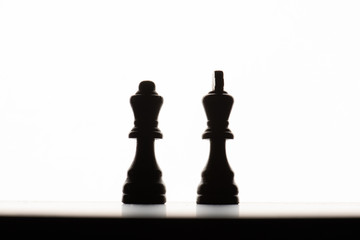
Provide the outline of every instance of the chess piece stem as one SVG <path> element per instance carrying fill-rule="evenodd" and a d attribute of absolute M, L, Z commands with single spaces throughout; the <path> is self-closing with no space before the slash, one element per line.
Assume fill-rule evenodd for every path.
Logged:
<path fill-rule="evenodd" d="M 149 171 L 147 170 L 152 169 L 150 170 L 155 171 L 158 179 L 159 181 L 161 177 L 161 172 L 157 164 L 155 156 L 154 145 L 154 139 L 148 138 L 146 139 L 138 139 L 137 142 L 136 152 L 134 161 L 130 169 L 130 174 L 131 174 L 136 171 L 143 173 L 141 176 L 145 177 L 151 177 L 154 173 L 155 172 L 151 172 L 151 176 L 147 176 Z"/>
<path fill-rule="evenodd" d="M 210 139 L 210 150 L 209 159 L 206 167 L 209 171 L 211 170 L 215 172 L 215 173 L 219 171 L 219 170 L 226 171 L 229 173 L 232 172 L 226 156 L 226 140 L 224 139 Z"/>

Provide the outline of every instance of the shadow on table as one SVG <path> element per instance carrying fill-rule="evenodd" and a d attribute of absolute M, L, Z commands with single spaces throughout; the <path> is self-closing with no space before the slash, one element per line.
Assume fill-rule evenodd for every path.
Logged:
<path fill-rule="evenodd" d="M 196 216 L 199 217 L 214 217 L 227 218 L 227 217 L 231 218 L 235 217 L 239 217 L 239 205 L 209 205 L 197 204 L 196 209 Z"/>
<path fill-rule="evenodd" d="M 125 217 L 165 217 L 166 215 L 166 205 L 162 204 L 152 204 L 148 205 L 136 204 L 123 204 L 122 207 L 122 216 Z"/>

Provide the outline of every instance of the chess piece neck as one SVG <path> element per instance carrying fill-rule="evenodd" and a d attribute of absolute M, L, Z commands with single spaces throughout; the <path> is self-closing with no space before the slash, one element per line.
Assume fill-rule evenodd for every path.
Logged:
<path fill-rule="evenodd" d="M 208 169 L 215 169 L 219 170 L 219 168 L 224 169 L 230 169 L 230 166 L 227 159 L 226 152 L 226 139 L 210 139 L 210 151 L 208 163 Z"/>
<path fill-rule="evenodd" d="M 156 166 L 156 160 L 154 148 L 154 142 L 155 140 L 151 138 L 138 138 L 137 140 L 137 144 L 135 156 L 135 160 L 134 162 L 142 165 L 145 164 L 149 164 L 153 165 L 154 163 Z"/>

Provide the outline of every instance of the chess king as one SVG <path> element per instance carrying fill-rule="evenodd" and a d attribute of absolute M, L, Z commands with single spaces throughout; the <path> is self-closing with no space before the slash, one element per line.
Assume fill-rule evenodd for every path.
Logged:
<path fill-rule="evenodd" d="M 197 194 L 198 192 L 197 203 L 200 204 L 238 204 L 238 189 L 234 182 L 234 174 L 228 162 L 226 155 L 226 148 L 225 143 L 226 139 L 233 139 L 233 135 L 228 128 L 228 119 L 234 102 L 233 98 L 224 91 L 224 80 L 222 71 L 215 71 L 215 82 L 213 91 L 211 91 L 203 99 L 203 103 L 208 121 L 207 123 L 208 127 L 202 137 L 204 139 L 210 139 L 210 153 L 208 161 L 202 173 L 202 180 L 198 188 Z"/>
<path fill-rule="evenodd" d="M 123 203 L 130 204 L 162 204 L 166 202 L 165 194 L 166 190 L 162 180 L 162 173 L 156 161 L 154 149 L 154 139 L 162 139 L 162 134 L 158 127 L 158 115 L 164 99 L 155 92 L 155 84 L 151 81 L 142 81 L 139 85 L 139 90 L 130 99 L 131 106 L 133 110 L 135 119 L 134 126 L 129 135 L 129 138 L 137 138 L 137 145 L 135 158 L 127 174 L 127 178 L 123 188 Z"/>

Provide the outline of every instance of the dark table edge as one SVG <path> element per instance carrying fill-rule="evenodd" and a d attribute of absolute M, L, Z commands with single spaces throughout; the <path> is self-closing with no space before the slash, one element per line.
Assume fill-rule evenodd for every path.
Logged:
<path fill-rule="evenodd" d="M 125 237 L 144 237 L 152 239 L 171 239 L 174 237 L 189 237 L 193 236 L 214 237 L 238 237 L 242 239 L 292 239 L 296 238 L 309 239 L 360 238 L 360 217 L 285 217 L 277 218 L 273 217 L 259 218 L 196 218 L 178 217 L 156 218 L 146 217 L 142 218 L 138 217 L 124 217 L 120 218 L 112 217 L 64 217 L 42 216 L 0 216 L 0 233 L 14 236 L 19 235 L 44 235 L 48 237 L 61 236 L 92 236 L 96 235 L 101 236 L 111 235 Z"/>

